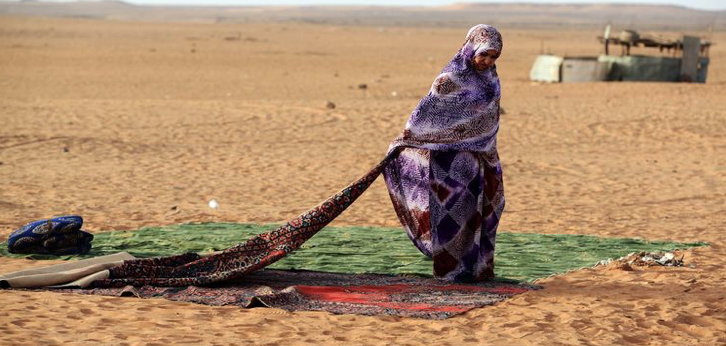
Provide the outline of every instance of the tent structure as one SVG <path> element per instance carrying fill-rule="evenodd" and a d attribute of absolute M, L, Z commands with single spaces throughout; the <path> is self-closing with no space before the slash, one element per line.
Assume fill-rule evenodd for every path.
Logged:
<path fill-rule="evenodd" d="M 711 45 L 709 41 L 691 36 L 685 36 L 680 40 L 669 40 L 658 38 L 641 37 L 637 32 L 630 30 L 625 30 L 616 38 L 609 38 L 609 28 L 607 28 L 604 37 L 598 38 L 605 46 L 605 54 L 595 57 L 573 57 L 550 55 L 539 55 L 536 59 L 530 72 L 530 79 L 534 81 L 571 83 L 605 81 L 639 81 L 662 82 L 690 82 L 705 83 L 709 63 L 708 52 Z M 639 46 L 657 48 L 661 51 L 673 52 L 673 56 L 643 55 L 630 55 L 630 48 Z M 620 45 L 623 49 L 623 55 L 610 55 L 610 45 Z"/>

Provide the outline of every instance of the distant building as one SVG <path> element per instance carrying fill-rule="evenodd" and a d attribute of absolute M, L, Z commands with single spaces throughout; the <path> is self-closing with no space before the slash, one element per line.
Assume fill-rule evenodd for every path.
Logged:
<path fill-rule="evenodd" d="M 709 61 L 708 54 L 711 43 L 697 37 L 685 36 L 680 40 L 668 40 L 660 38 L 642 37 L 636 32 L 631 30 L 623 30 L 617 38 L 611 38 L 609 34 L 610 29 L 608 26 L 603 37 L 599 37 L 605 48 L 605 54 L 595 57 L 564 57 L 552 55 L 539 55 L 535 61 L 530 72 L 530 79 L 534 81 L 571 83 L 576 82 L 611 81 L 647 81 L 670 82 L 692 82 L 705 83 L 707 75 Z M 673 52 L 673 56 L 630 55 L 630 48 L 639 46 L 657 48 L 661 51 Z M 609 54 L 611 45 L 619 45 L 622 49 L 622 54 L 618 56 Z"/>

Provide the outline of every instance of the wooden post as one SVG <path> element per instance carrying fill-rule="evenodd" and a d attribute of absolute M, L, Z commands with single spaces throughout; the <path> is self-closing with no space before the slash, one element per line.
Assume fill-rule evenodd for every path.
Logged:
<path fill-rule="evenodd" d="M 697 79 L 697 72 L 700 48 L 700 38 L 692 36 L 684 36 L 683 39 L 682 54 L 681 69 L 680 73 L 681 81 L 686 82 L 695 82 Z"/>
<path fill-rule="evenodd" d="M 609 55 L 609 46 L 610 36 L 611 26 L 609 23 L 605 28 L 603 36 L 604 37 L 605 55 Z"/>

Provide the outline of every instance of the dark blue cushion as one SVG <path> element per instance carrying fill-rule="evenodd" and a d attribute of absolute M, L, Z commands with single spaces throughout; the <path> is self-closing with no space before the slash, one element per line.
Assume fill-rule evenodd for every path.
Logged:
<path fill-rule="evenodd" d="M 46 239 L 40 244 L 33 245 L 14 248 L 10 250 L 11 253 L 30 254 L 46 254 L 62 256 L 63 255 L 84 254 L 90 251 L 91 247 L 91 242 L 93 239 L 93 235 L 84 231 L 79 231 L 71 233 L 65 233 L 52 236 Z"/>
<path fill-rule="evenodd" d="M 11 250 L 34 246 L 40 246 L 44 240 L 57 235 L 79 232 L 83 223 L 82 217 L 73 215 L 68 216 L 64 216 L 32 222 L 13 232 L 8 239 L 8 249 Z"/>

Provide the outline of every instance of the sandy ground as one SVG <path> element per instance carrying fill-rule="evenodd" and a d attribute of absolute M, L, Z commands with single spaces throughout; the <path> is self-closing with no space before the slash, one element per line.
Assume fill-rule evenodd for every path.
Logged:
<path fill-rule="evenodd" d="M 465 29 L 384 28 L 289 24 L 247 24 L 141 23 L 85 20 L 0 17 L 0 240 L 29 220 L 70 213 L 84 215 L 87 229 L 93 232 L 200 221 L 281 222 L 306 210 L 368 170 L 380 158 L 438 72 L 461 45 Z M 528 72 L 542 41 L 550 52 L 573 55 L 600 53 L 595 31 L 504 30 L 505 50 L 498 64 L 504 90 L 500 146 L 508 205 L 500 230 L 522 232 L 590 234 L 598 236 L 709 242 L 713 245 L 687 252 L 685 268 L 591 269 L 543 280 L 544 289 L 443 321 L 220 307 L 162 301 L 10 291 L 0 291 L 0 344 L 90 345 L 247 344 L 339 344 L 402 345 L 475 343 L 498 345 L 585 344 L 726 345 L 726 236 L 726 33 L 715 33 L 709 82 L 704 85 L 637 83 L 542 85 L 528 82 Z M 339 225 L 399 225 L 380 180 L 335 222 Z M 0 272 L 52 263 L 0 258 Z M 221 203 L 218 210 L 206 206 L 212 197 Z M 325 108 L 327 99 L 337 104 L 333 110 Z"/>

